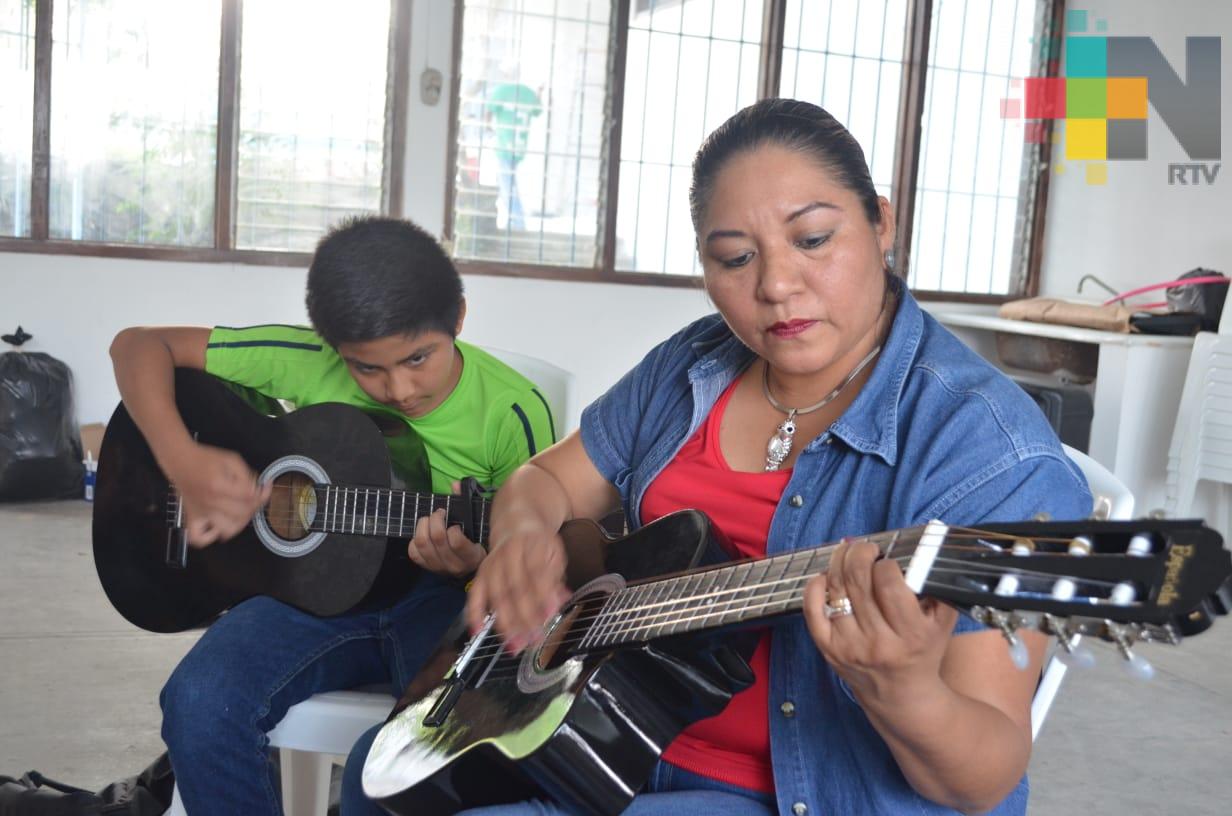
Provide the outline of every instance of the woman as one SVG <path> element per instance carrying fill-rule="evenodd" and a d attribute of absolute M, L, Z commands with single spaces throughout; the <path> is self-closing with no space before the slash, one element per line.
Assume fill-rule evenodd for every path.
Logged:
<path fill-rule="evenodd" d="M 580 430 L 513 473 L 493 507 L 492 548 L 472 585 L 466 613 L 473 628 L 492 610 L 513 651 L 526 647 L 562 600 L 563 548 L 556 531 L 567 518 L 600 518 L 619 503 L 635 526 L 685 506 L 702 509 L 726 532 L 740 556 L 762 556 L 940 518 L 951 524 L 1027 519 L 1043 511 L 1055 518 L 1084 518 L 1092 504 L 1084 482 L 1027 396 L 925 315 L 884 262 L 895 238 L 891 205 L 875 192 L 860 148 L 846 130 L 822 109 L 796 100 L 764 100 L 736 114 L 709 137 L 694 160 L 691 208 L 707 289 L 720 314 L 697 321 L 660 345 L 583 414 Z M 1029 708 L 1044 649 L 1042 637 L 1028 635 L 1029 667 L 1016 670 L 1001 636 L 931 600 L 917 600 L 894 563 L 876 560 L 875 546 L 844 543 L 806 589 L 804 615 L 766 631 L 751 661 L 757 680 L 718 716 L 689 727 L 669 748 L 628 813 L 869 813 L 1024 812 L 1030 740 Z M 554 812 L 551 803 L 537 802 L 484 810 L 484 814 Z"/>

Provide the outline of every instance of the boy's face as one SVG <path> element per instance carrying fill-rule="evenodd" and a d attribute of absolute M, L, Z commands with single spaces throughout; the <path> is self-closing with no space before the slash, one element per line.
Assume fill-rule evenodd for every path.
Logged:
<path fill-rule="evenodd" d="M 443 332 L 430 330 L 412 336 L 394 335 L 369 341 L 340 343 L 336 349 L 347 364 L 352 377 L 364 392 L 377 401 L 413 419 L 423 417 L 442 403 L 455 388 L 461 375 L 462 361 L 454 346 L 454 337 Z"/>

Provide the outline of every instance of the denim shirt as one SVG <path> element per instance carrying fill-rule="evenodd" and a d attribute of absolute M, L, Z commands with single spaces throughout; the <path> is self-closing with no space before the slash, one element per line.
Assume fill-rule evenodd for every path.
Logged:
<path fill-rule="evenodd" d="M 1055 520 L 1089 517 L 1093 501 L 1083 477 L 1066 456 L 1040 410 L 1022 390 L 923 312 L 905 287 L 900 287 L 897 313 L 879 360 L 859 395 L 839 419 L 801 451 L 772 521 L 767 544 L 768 555 L 939 519 L 954 526 L 1029 519 L 1042 511 Z M 770 659 L 769 704 L 771 753 L 779 813 L 797 816 L 956 812 L 921 797 L 912 789 L 848 687 L 825 662 L 799 616 L 775 626 Z M 618 488 L 631 526 L 640 525 L 640 504 L 647 488 L 704 421 L 720 394 L 755 358 L 716 314 L 696 321 L 652 350 L 643 361 L 583 412 L 580 435 L 588 455 L 602 475 Z M 1026 777 L 993 813 L 1023 814 L 1027 805 Z M 982 628 L 967 616 L 960 616 L 955 633 Z"/>

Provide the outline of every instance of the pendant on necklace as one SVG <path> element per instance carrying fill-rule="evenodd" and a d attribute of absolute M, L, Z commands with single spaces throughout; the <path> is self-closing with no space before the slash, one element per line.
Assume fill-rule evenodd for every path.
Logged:
<path fill-rule="evenodd" d="M 797 412 L 793 409 L 787 417 L 778 427 L 767 443 L 765 471 L 769 472 L 777 470 L 790 454 L 793 438 L 796 428 L 794 421 Z"/>

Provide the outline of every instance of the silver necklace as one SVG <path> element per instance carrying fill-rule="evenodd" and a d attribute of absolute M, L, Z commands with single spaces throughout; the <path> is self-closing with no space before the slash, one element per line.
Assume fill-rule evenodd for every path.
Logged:
<path fill-rule="evenodd" d="M 796 428 L 795 418 L 800 415 L 808 414 L 821 408 L 833 401 L 859 374 L 874 358 L 882 348 L 878 345 L 863 358 L 853 369 L 831 392 L 818 402 L 805 408 L 790 408 L 779 403 L 770 392 L 768 377 L 770 372 L 768 362 L 763 366 L 762 390 L 769 403 L 777 410 L 786 413 L 787 417 L 778 427 L 767 443 L 765 471 L 777 471 L 790 453 Z"/>

